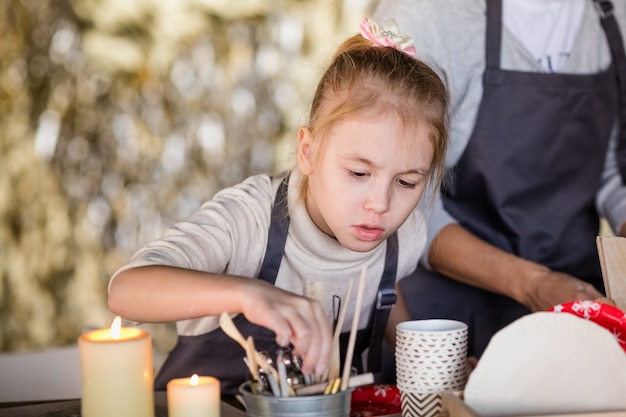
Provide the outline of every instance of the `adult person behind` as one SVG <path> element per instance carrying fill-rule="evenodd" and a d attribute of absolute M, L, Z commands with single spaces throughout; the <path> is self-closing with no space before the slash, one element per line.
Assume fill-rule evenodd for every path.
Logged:
<path fill-rule="evenodd" d="M 451 141 L 446 162 L 447 181 L 429 220 L 429 246 L 416 273 L 400 282 L 412 318 L 446 317 L 463 320 L 470 326 L 470 355 L 480 356 L 494 333 L 522 315 L 568 301 L 602 297 L 603 286 L 595 242 L 599 229 L 599 216 L 605 216 L 616 235 L 626 235 L 626 190 L 623 179 L 625 163 L 619 164 L 620 148 L 626 145 L 623 126 L 626 122 L 624 103 L 626 77 L 624 49 L 620 32 L 626 30 L 626 6 L 625 1 L 555 0 L 380 0 L 373 17 L 382 22 L 392 16 L 414 40 L 418 56 L 435 66 L 451 91 Z"/>

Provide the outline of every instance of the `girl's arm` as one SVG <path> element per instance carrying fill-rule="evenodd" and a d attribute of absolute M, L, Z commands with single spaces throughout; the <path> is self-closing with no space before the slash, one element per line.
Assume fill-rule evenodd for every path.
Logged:
<path fill-rule="evenodd" d="M 262 283 L 248 278 L 215 274 L 168 266 L 155 265 L 131 268 L 120 272 L 111 283 L 109 291 L 108 304 L 111 311 L 127 319 L 142 322 L 170 322 L 219 315 L 224 311 L 231 313 L 243 312 L 244 299 L 251 289 Z"/>
<path fill-rule="evenodd" d="M 142 322 L 166 322 L 218 315 L 225 311 L 232 314 L 241 313 L 251 322 L 269 329 L 276 333 L 276 342 L 282 346 L 294 344 L 294 352 L 303 358 L 303 373 L 323 373 L 328 364 L 331 338 L 331 329 L 326 320 L 323 308 L 319 302 L 283 290 L 258 279 L 209 273 L 165 266 L 146 266 L 127 269 L 119 273 L 111 283 L 109 290 L 108 305 L 111 311 L 127 319 Z"/>

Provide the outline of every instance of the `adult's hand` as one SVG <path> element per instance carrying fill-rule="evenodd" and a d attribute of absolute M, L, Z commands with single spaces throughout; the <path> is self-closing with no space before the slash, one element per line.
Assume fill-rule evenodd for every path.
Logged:
<path fill-rule="evenodd" d="M 590 284 L 580 280 L 568 274 L 552 271 L 546 268 L 542 268 L 539 272 L 528 278 L 528 282 L 525 299 L 519 300 L 525 305 L 533 311 L 544 311 L 555 305 L 578 300 L 595 300 L 604 296 L 599 292 Z"/>
<path fill-rule="evenodd" d="M 542 265 L 526 260 L 497 248 L 478 238 L 458 224 L 451 224 L 442 229 L 434 240 L 429 253 L 429 261 L 434 270 L 459 281 L 493 292 L 506 295 L 518 301 L 533 311 L 543 311 L 557 304 L 582 299 L 596 299 L 603 296 L 593 286 L 570 275 L 553 271 Z"/>

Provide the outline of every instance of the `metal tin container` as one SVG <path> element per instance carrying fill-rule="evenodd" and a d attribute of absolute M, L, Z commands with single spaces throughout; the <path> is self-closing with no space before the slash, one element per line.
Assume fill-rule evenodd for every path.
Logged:
<path fill-rule="evenodd" d="M 335 394 L 286 397 L 277 397 L 269 395 L 261 395 L 253 394 L 250 388 L 250 382 L 246 382 L 240 386 L 239 390 L 242 395 L 246 408 L 246 413 L 252 417 L 349 417 L 350 412 L 351 396 L 353 389 L 342 391 Z"/>

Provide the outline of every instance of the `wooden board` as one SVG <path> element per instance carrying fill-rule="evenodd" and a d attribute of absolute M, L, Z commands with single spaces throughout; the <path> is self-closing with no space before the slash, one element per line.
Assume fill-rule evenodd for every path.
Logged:
<path fill-rule="evenodd" d="M 615 301 L 617 307 L 626 311 L 626 238 L 620 237 L 608 237 L 598 236 L 596 240 L 598 253 L 600 262 L 607 296 Z"/>
<path fill-rule="evenodd" d="M 446 391 L 442 393 L 442 410 L 439 417 L 483 417 L 470 407 L 463 401 L 462 392 L 450 391 Z M 609 412 L 576 413 L 544 415 L 522 416 L 508 416 L 511 417 L 626 417 L 626 411 L 613 411 Z"/>

